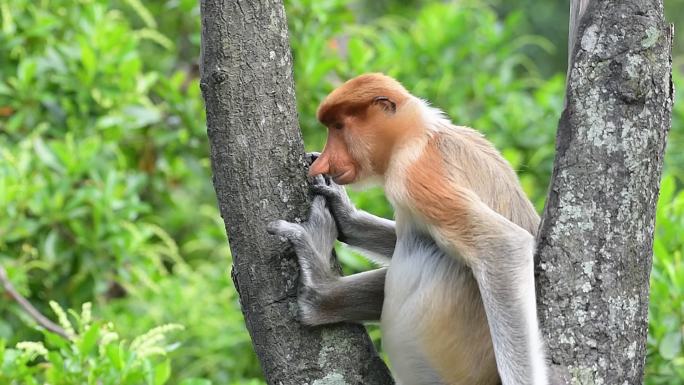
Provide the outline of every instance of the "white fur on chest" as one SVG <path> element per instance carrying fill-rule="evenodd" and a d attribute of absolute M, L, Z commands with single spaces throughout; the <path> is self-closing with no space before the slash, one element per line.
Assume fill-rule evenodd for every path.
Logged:
<path fill-rule="evenodd" d="M 411 165 L 419 159 L 423 152 L 427 142 L 427 138 L 417 138 L 402 148 L 397 150 L 393 156 L 384 177 L 384 187 L 386 195 L 389 200 L 395 208 L 395 212 L 408 204 L 409 200 L 409 196 L 406 187 L 406 179 L 407 173 Z"/>
<path fill-rule="evenodd" d="M 406 186 L 406 179 L 412 166 L 423 156 L 431 138 L 435 135 L 443 131 L 450 129 L 451 124 L 440 110 L 430 107 L 426 101 L 414 97 L 412 102 L 416 108 L 419 117 L 418 121 L 423 131 L 418 135 L 412 136 L 393 150 L 387 169 L 384 175 L 383 183 L 386 195 L 389 200 L 395 208 L 395 212 L 401 210 L 412 210 L 412 201 Z"/>
<path fill-rule="evenodd" d="M 388 271 L 385 286 L 385 297 L 381 322 L 383 337 L 383 347 L 390 359 L 391 365 L 398 381 L 403 385 L 443 385 L 439 375 L 429 363 L 420 344 L 421 339 L 417 325 L 421 324 L 425 315 L 421 310 L 432 292 L 437 271 L 444 270 L 443 264 L 448 260 L 442 257 L 442 253 L 429 238 L 418 237 L 418 242 L 414 235 L 400 234 L 400 239 L 398 243 Z"/>

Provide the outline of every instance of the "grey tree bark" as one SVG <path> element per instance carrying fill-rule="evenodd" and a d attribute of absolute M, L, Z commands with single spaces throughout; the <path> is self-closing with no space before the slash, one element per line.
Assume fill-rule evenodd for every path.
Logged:
<path fill-rule="evenodd" d="M 233 257 L 232 277 L 239 295 L 247 326 L 266 379 L 271 384 L 391 384 L 392 380 L 384 363 L 377 355 L 363 327 L 359 325 L 340 325 L 316 328 L 303 327 L 297 320 L 296 290 L 298 269 L 293 251 L 277 238 L 266 233 L 265 225 L 274 219 L 298 220 L 306 217 L 310 201 L 306 177 L 303 145 L 298 126 L 287 24 L 282 2 L 277 0 L 242 1 L 201 0 L 202 32 L 201 87 L 206 106 L 214 184 L 221 214 L 225 222 Z"/>
<path fill-rule="evenodd" d="M 537 289 L 539 311 L 550 358 L 565 384 L 641 384 L 643 380 L 648 322 L 649 276 L 651 267 L 655 211 L 667 133 L 669 129 L 674 92 L 671 80 L 671 52 L 672 29 L 664 21 L 662 0 L 572 0 L 566 106 L 559 123 L 554 170 L 538 241 Z"/>

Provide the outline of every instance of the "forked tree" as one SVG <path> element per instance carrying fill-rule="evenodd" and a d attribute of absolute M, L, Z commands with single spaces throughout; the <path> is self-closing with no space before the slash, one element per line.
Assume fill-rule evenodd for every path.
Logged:
<path fill-rule="evenodd" d="M 665 23 L 662 0 L 573 0 L 571 6 L 566 105 L 559 122 L 554 169 L 540 231 L 536 261 L 539 314 L 553 370 L 565 384 L 637 384 L 643 381 L 648 321 L 647 316 L 655 210 L 673 99 L 670 54 L 673 28 Z M 303 327 L 297 320 L 296 294 L 298 269 L 293 251 L 278 239 L 266 233 L 266 224 L 275 219 L 305 219 L 310 203 L 301 135 L 298 127 L 286 17 L 281 0 L 230 1 L 202 0 L 201 86 L 206 105 L 214 184 L 233 255 L 233 280 L 240 297 L 243 313 L 266 379 L 270 384 L 392 384 L 392 379 L 362 326 L 348 324 L 314 328 Z"/>

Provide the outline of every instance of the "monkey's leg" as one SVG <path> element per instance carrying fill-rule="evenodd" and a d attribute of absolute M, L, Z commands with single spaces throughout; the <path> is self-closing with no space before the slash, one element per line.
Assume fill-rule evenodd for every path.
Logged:
<path fill-rule="evenodd" d="M 301 287 L 299 297 L 300 315 L 303 323 L 310 325 L 316 325 L 343 322 L 380 321 L 384 297 L 384 287 L 387 268 L 381 268 L 348 276 L 340 277 L 332 281 L 318 285 L 318 287 Z"/>
<path fill-rule="evenodd" d="M 302 322 L 311 325 L 348 321 L 379 320 L 382 309 L 384 294 L 384 285 L 386 269 L 379 269 L 341 278 L 333 265 L 334 258 L 332 252 L 337 232 L 334 219 L 325 205 L 325 199 L 319 195 L 314 200 L 308 220 L 300 224 L 292 223 L 280 220 L 269 224 L 268 231 L 272 234 L 279 235 L 289 240 L 293 245 L 299 261 L 301 271 L 298 303 Z"/>

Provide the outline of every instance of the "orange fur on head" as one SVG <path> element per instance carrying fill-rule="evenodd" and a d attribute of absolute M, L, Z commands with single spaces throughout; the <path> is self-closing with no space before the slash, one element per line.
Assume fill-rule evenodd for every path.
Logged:
<path fill-rule="evenodd" d="M 328 127 L 328 138 L 322 154 L 310 167 L 309 175 L 330 174 L 338 184 L 348 184 L 376 175 L 384 175 L 394 146 L 414 129 L 418 127 L 411 115 L 415 113 L 408 105 L 412 97 L 400 83 L 390 77 L 377 73 L 372 73 L 359 76 L 348 81 L 328 95 L 320 105 L 317 114 L 319 121 Z"/>

